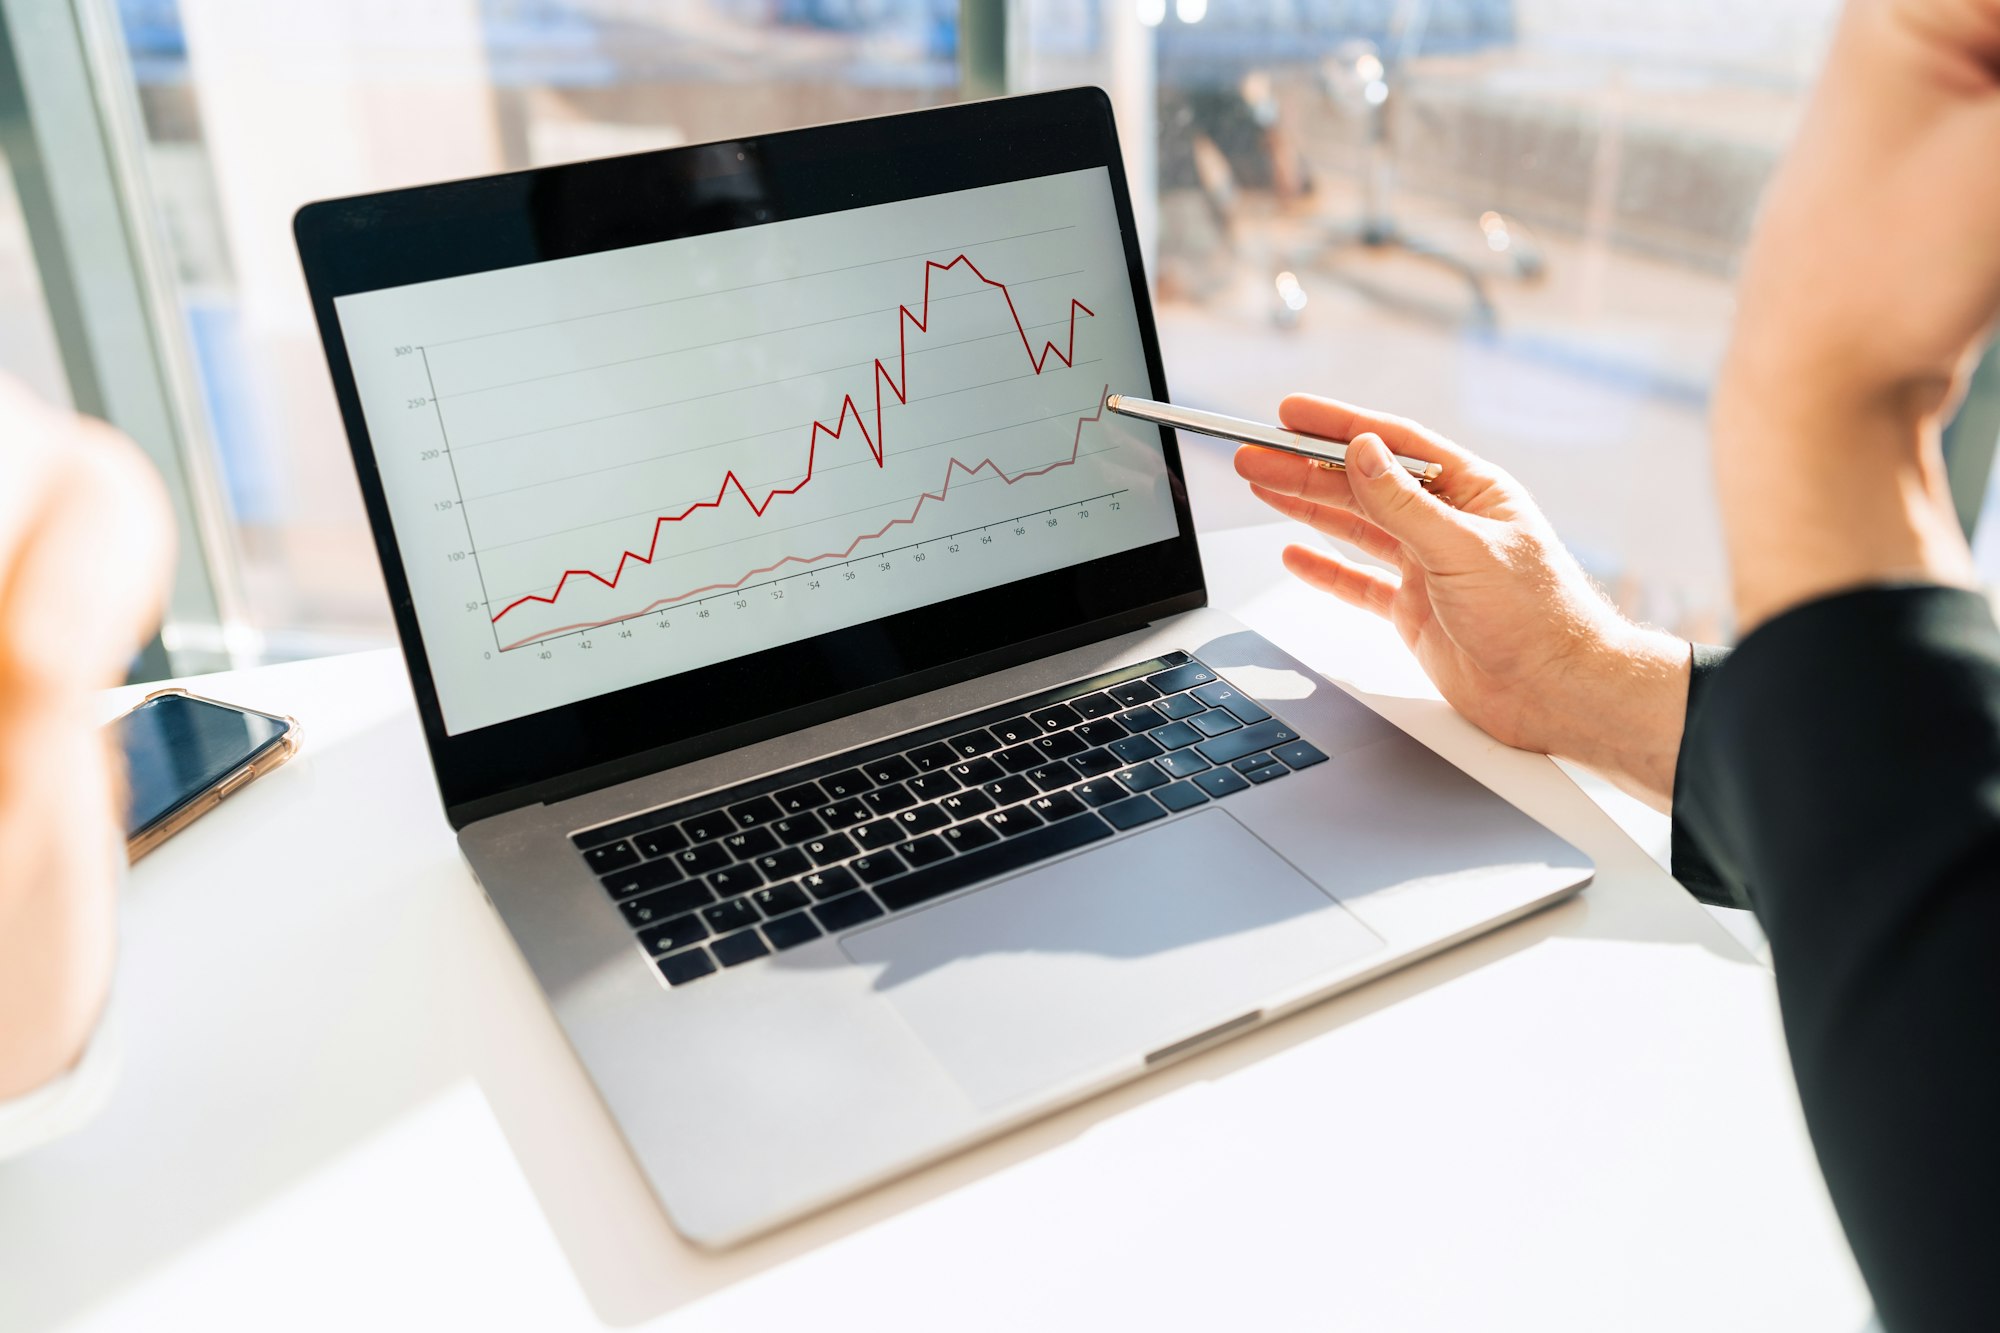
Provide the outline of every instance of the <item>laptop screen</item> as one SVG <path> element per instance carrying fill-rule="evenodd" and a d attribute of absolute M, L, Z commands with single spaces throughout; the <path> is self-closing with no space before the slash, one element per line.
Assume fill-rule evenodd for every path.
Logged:
<path fill-rule="evenodd" d="M 343 295 L 333 301 L 447 734 L 458 735 L 1175 538 L 1178 521 L 1160 431 L 1104 412 L 1107 392 L 1147 393 L 1151 383 L 1109 169 L 1094 167 Z"/>

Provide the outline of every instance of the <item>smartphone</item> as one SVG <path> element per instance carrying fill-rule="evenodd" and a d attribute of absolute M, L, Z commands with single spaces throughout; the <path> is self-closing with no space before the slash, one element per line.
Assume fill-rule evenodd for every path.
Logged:
<path fill-rule="evenodd" d="M 177 687 L 154 692 L 111 725 L 125 757 L 130 789 L 126 829 L 129 860 L 136 863 L 141 857 L 255 779 L 282 765 L 297 750 L 300 728 L 293 719 L 199 697 Z"/>

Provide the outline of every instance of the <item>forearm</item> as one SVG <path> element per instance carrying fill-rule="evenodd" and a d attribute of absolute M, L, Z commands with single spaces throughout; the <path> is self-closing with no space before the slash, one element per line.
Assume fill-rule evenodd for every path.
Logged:
<path fill-rule="evenodd" d="M 1670 808 L 1686 715 L 1690 672 L 1690 646 L 1665 632 L 1620 623 L 1606 631 L 1602 645 L 1572 679 L 1548 690 L 1541 730 L 1549 753 L 1584 764 L 1661 812 Z"/>

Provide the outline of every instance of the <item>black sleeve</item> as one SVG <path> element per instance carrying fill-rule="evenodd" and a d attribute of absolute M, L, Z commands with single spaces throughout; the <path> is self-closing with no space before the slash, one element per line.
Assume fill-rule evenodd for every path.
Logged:
<path fill-rule="evenodd" d="M 1939 586 L 1855 590 L 1790 611 L 1755 631 L 1706 684 L 1682 750 L 1675 809 L 1723 882 L 1749 897 L 1770 940 L 1787 1039 L 1811 1135 L 1837 1210 L 1889 1331 L 2000 1328 L 2000 792 L 2000 633 L 1982 596 Z"/>
<path fill-rule="evenodd" d="M 1738 908 L 1749 908 L 1746 897 L 1723 880 L 1682 816 L 1684 775 L 1690 770 L 1686 760 L 1687 739 L 1693 733 L 1693 719 L 1706 696 L 1707 689 L 1717 669 L 1728 656 L 1728 650 L 1700 644 L 1692 645 L 1691 672 L 1682 747 L 1676 770 L 1670 849 L 1671 874 L 1699 900 L 1707 904 Z"/>

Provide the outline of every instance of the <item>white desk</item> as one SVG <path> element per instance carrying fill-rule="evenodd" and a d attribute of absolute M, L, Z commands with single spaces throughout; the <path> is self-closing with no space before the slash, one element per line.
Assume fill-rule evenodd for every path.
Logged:
<path fill-rule="evenodd" d="M 1314 663 L 1591 853 L 1600 874 L 1582 898 L 720 1257 L 695 1251 L 671 1234 L 457 851 L 441 815 L 399 661 L 387 652 L 250 671 L 203 683 L 208 693 L 302 718 L 302 755 L 145 861 L 129 886 L 115 1016 L 126 1059 L 114 1104 L 81 1134 L 0 1170 L 0 1329 L 576 1329 L 655 1322 L 673 1330 L 1248 1329 L 1861 1330 L 1869 1307 L 1815 1171 L 1784 1057 L 1770 976 L 1547 761 L 1496 747 L 1439 703 L 1387 628 L 1289 584 L 1276 568 L 1277 527 L 1206 540 L 1217 602 Z"/>

